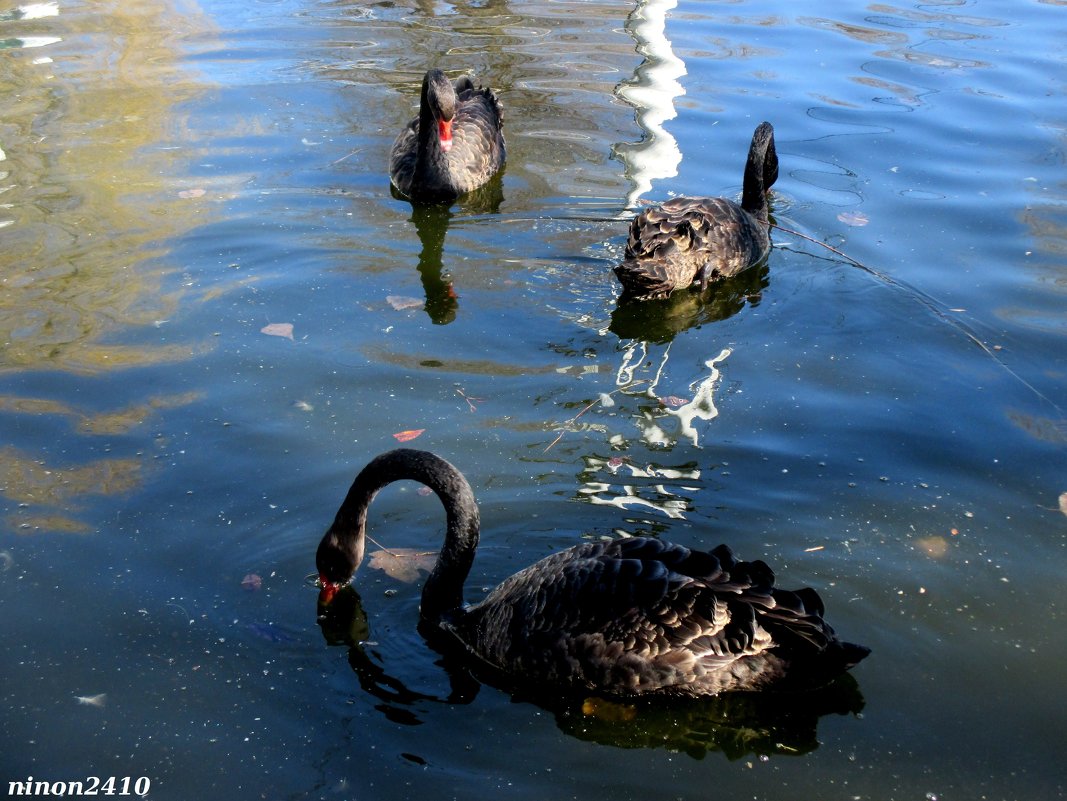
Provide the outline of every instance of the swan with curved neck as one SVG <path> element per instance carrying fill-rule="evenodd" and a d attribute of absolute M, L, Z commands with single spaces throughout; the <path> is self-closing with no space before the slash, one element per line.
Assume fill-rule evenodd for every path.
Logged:
<path fill-rule="evenodd" d="M 771 123 L 763 122 L 754 130 L 745 166 L 741 204 L 722 198 L 678 197 L 641 212 L 632 220 L 623 261 L 614 269 L 626 298 L 645 299 L 665 297 L 676 290 L 695 285 L 703 292 L 710 283 L 730 277 L 760 262 L 770 249 L 768 192 L 778 178 L 778 162 Z"/>
<path fill-rule="evenodd" d="M 512 575 L 472 606 L 463 604 L 463 585 L 472 565 L 479 538 L 480 515 L 470 485 L 454 466 L 432 453 L 401 448 L 376 457 L 359 473 L 318 548 L 316 559 L 325 603 L 352 577 L 364 555 L 368 506 L 382 486 L 407 478 L 430 486 L 445 507 L 447 523 L 444 545 L 422 591 L 421 623 L 453 635 L 475 657 L 499 673 L 528 686 L 570 688 L 622 696 L 657 694 L 699 696 L 734 690 L 799 689 L 826 684 L 867 656 L 868 648 L 840 641 L 823 618 L 823 602 L 812 588 L 791 591 L 774 588 L 774 575 L 763 561 L 740 562 L 724 544 L 708 552 L 639 537 L 584 543 L 551 555 Z"/>
<path fill-rule="evenodd" d="M 475 87 L 469 77 L 463 76 L 452 83 L 440 69 L 431 69 L 425 74 L 421 90 L 419 114 L 398 135 L 392 147 L 390 159 L 390 179 L 397 189 L 412 200 L 433 202 L 452 200 L 481 186 L 503 167 L 506 155 L 503 133 L 503 113 L 496 95 L 489 89 Z"/>

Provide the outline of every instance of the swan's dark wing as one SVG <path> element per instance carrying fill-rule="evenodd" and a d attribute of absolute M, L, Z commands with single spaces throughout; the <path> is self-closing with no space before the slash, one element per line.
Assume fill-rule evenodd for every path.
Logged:
<path fill-rule="evenodd" d="M 506 157 L 503 133 L 503 113 L 497 96 L 488 88 L 475 88 L 468 77 L 462 77 L 455 82 L 458 99 L 457 111 L 453 124 L 453 146 L 448 155 L 449 170 L 458 193 L 465 193 L 483 184 L 503 167 Z"/>
<path fill-rule="evenodd" d="M 485 660 L 508 673 L 617 693 L 669 692 L 698 695 L 734 689 L 754 689 L 780 681 L 794 652 L 817 654 L 835 639 L 831 628 L 822 620 L 822 604 L 814 590 L 792 592 L 774 589 L 774 575 L 763 561 L 739 562 L 725 545 L 705 553 L 647 538 L 631 538 L 602 543 L 589 543 L 549 557 L 508 579 L 468 613 L 457 632 Z"/>
<path fill-rule="evenodd" d="M 769 247 L 769 239 L 765 227 L 738 205 L 723 198 L 695 198 L 679 197 L 643 211 L 631 221 L 624 259 L 615 271 L 627 294 L 639 298 L 661 297 L 698 281 L 703 285 L 738 273 L 762 259 Z"/>
<path fill-rule="evenodd" d="M 390 157 L 389 173 L 392 183 L 403 193 L 410 194 L 412 181 L 414 175 L 417 155 L 419 120 L 417 116 L 399 133 L 392 146 Z"/>

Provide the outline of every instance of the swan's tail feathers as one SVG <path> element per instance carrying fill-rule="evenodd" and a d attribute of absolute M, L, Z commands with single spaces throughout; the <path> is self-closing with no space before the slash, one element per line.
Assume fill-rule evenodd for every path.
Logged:
<path fill-rule="evenodd" d="M 468 75 L 462 75 L 453 82 L 454 90 L 458 96 L 464 92 L 473 92 L 475 88 L 471 79 Z"/>

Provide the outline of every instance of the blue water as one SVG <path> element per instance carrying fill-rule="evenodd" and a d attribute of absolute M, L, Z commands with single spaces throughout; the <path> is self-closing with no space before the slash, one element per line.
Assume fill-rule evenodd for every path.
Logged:
<path fill-rule="evenodd" d="M 363 4 L 208 0 L 197 5 L 128 3 L 0 5 L 0 514 L 0 612 L 7 646 L 0 657 L 0 782 L 148 776 L 153 798 L 468 798 L 1039 799 L 1064 797 L 1062 671 L 1067 477 L 1065 271 L 1064 13 L 1057 3 L 934 3 L 822 11 L 780 2 L 425 2 Z M 355 581 L 363 606 L 318 625 L 313 550 L 358 469 L 404 431 L 422 429 L 412 444 L 439 452 L 466 472 L 480 501 L 484 531 L 467 598 L 541 556 L 589 537 L 644 533 L 769 561 L 783 586 L 817 587 L 839 634 L 873 648 L 845 695 L 786 713 L 772 702 L 561 712 L 463 681 L 415 632 L 420 585 L 364 565 Z M 780 229 L 767 265 L 702 303 L 687 295 L 636 309 L 619 307 L 613 274 L 634 209 L 679 193 L 737 196 L 750 133 L 763 118 L 774 123 L 782 171 L 771 202 L 777 224 L 844 252 L 848 258 Z M 508 159 L 498 208 L 467 205 L 421 215 L 391 195 L 384 167 L 394 134 L 414 113 L 421 73 L 432 64 L 492 84 L 505 105 Z M 444 527 L 437 500 L 403 484 L 384 491 L 371 509 L 371 535 L 388 548 L 434 549 Z"/>

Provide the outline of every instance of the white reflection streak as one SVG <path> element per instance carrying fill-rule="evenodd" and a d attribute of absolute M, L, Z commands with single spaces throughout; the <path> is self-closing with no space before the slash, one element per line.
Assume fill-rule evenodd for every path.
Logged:
<path fill-rule="evenodd" d="M 714 399 L 714 391 L 722 374 L 717 366 L 731 354 L 731 349 L 723 348 L 718 356 L 705 362 L 705 366 L 709 367 L 711 371 L 710 375 L 689 388 L 695 393 L 693 399 L 688 403 L 675 409 L 668 409 L 667 413 L 679 418 L 681 433 L 690 438 L 694 446 L 698 446 L 698 433 L 693 424 L 695 420 L 708 421 L 719 415 Z"/>
<path fill-rule="evenodd" d="M 634 185 L 627 198 L 627 208 L 633 207 L 644 193 L 650 190 L 654 180 L 676 176 L 682 156 L 674 137 L 663 127 L 663 123 L 675 117 L 674 100 L 686 92 L 677 79 L 687 74 L 684 62 L 673 53 L 671 42 L 665 37 L 667 12 L 677 6 L 677 0 L 640 0 L 627 19 L 626 28 L 637 44 L 637 52 L 646 58 L 636 69 L 634 78 L 617 86 L 616 95 L 636 109 L 638 123 L 645 132 L 643 139 L 636 144 L 626 143 L 615 146 L 615 152 L 626 166 L 626 172 Z"/>
<path fill-rule="evenodd" d="M 590 503 L 597 505 L 609 505 L 627 511 L 634 507 L 644 507 L 658 511 L 673 519 L 685 519 L 684 514 L 687 508 L 687 501 L 663 484 L 652 485 L 651 489 L 659 495 L 658 499 L 652 500 L 640 497 L 638 493 L 642 487 L 626 484 L 621 485 L 622 495 L 612 495 L 613 485 L 607 482 L 589 482 L 585 483 L 579 490 L 581 494 L 586 495 Z M 613 473 L 620 469 L 627 469 L 633 478 L 662 478 L 674 481 L 687 478 L 697 480 L 700 476 L 700 469 L 684 470 L 669 468 L 639 467 L 626 462 L 613 467 L 602 462 L 597 462 L 591 467 L 598 468 L 606 467 Z"/>
<path fill-rule="evenodd" d="M 25 37 L 16 37 L 22 48 L 27 49 L 48 46 L 62 41 L 61 37 L 35 36 L 29 36 Z"/>
<path fill-rule="evenodd" d="M 37 19 L 59 15 L 58 2 L 48 2 L 31 4 L 18 7 L 16 12 L 21 19 Z"/>

